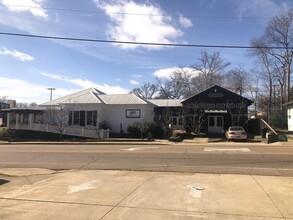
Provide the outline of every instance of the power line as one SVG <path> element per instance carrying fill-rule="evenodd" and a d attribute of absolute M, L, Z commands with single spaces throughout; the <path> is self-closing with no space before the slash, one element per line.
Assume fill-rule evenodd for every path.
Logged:
<path fill-rule="evenodd" d="M 142 42 L 126 41 L 110 40 L 96 39 L 82 38 L 64 37 L 52 36 L 40 35 L 26 34 L 14 33 L 4 32 L 0 32 L 0 35 L 13 36 L 19 37 L 40 38 L 44 39 L 61 40 L 73 41 L 90 42 L 102 43 L 119 44 L 141 45 L 156 46 L 178 47 L 188 47 L 207 48 L 211 48 L 232 49 L 293 49 L 293 47 L 287 47 L 289 48 L 284 47 L 274 46 L 263 46 L 257 47 L 253 46 L 237 45 L 222 45 L 200 44 L 188 44 L 168 43 L 164 43 Z"/>
<path fill-rule="evenodd" d="M 137 16 L 150 16 L 169 17 L 178 17 L 183 16 L 189 18 L 208 19 L 238 19 L 257 20 L 269 20 L 272 18 L 266 17 L 246 17 L 226 16 L 215 16 L 195 15 L 188 15 L 168 14 L 153 14 L 139 13 L 115 12 L 111 12 L 107 11 L 108 14 L 130 15 Z M 43 7 L 31 6 L 15 5 L 1 4 L 0 2 L 0 6 L 5 7 L 9 6 L 12 7 L 26 8 L 37 9 L 41 9 L 59 11 L 65 11 L 77 13 L 93 13 L 104 14 L 104 12 L 95 10 L 90 10 L 70 9 L 61 8 L 49 7 Z"/>

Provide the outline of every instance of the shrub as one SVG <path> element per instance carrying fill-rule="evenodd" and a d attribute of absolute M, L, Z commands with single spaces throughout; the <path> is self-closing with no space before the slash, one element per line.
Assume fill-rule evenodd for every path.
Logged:
<path fill-rule="evenodd" d="M 107 129 L 111 130 L 111 126 L 110 123 L 105 120 L 104 120 L 100 122 L 99 125 L 99 129 L 102 129 L 107 130 Z"/>
<path fill-rule="evenodd" d="M 153 138 L 159 138 L 163 136 L 164 132 L 162 126 L 158 125 L 157 123 L 144 121 L 142 122 L 135 122 L 131 125 L 128 126 L 128 131 L 131 136 L 137 138 L 142 138 L 142 139 L 148 136 L 148 133 L 150 133 Z"/>
<path fill-rule="evenodd" d="M 141 132 L 140 128 L 141 126 L 139 122 L 135 122 L 131 125 L 129 125 L 127 131 L 128 129 L 128 132 L 132 137 L 137 138 L 141 137 Z"/>
<path fill-rule="evenodd" d="M 149 131 L 151 134 L 153 138 L 162 138 L 164 135 L 164 131 L 162 126 L 156 123 L 152 122 L 150 126 Z"/>

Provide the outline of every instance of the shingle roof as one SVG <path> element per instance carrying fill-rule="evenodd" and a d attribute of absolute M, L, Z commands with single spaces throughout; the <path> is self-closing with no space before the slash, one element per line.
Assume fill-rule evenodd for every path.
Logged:
<path fill-rule="evenodd" d="M 60 104 L 78 104 L 97 103 L 102 103 L 97 96 L 97 95 L 102 94 L 106 94 L 95 88 L 90 88 L 85 90 L 84 90 L 56 99 L 42 104 L 39 106 L 56 106 Z"/>
<path fill-rule="evenodd" d="M 98 95 L 99 98 L 106 104 L 118 105 L 125 104 L 149 104 L 147 101 L 142 99 L 135 95 L 130 93 L 131 94 L 122 94 L 104 95 Z"/>
<path fill-rule="evenodd" d="M 154 99 L 152 100 L 147 100 L 150 102 L 155 105 L 159 107 L 181 107 L 182 105 L 182 103 L 181 102 L 185 100 L 183 99 Z"/>

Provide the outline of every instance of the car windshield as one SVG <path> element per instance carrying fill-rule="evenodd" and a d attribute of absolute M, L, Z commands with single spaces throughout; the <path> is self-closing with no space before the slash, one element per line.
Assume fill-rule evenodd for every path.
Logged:
<path fill-rule="evenodd" d="M 245 130 L 241 127 L 232 127 L 231 126 L 230 131 L 242 131 Z"/>

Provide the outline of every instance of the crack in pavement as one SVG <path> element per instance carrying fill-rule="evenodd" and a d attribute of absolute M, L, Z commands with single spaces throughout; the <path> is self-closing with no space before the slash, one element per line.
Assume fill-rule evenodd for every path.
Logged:
<path fill-rule="evenodd" d="M 115 208 L 119 206 L 119 204 L 120 204 L 133 193 L 142 186 L 156 176 L 158 174 L 156 174 L 154 175 L 149 178 L 148 178 L 142 183 L 135 188 L 127 195 L 114 206 L 99 219 L 101 220 L 106 216 Z"/>
<path fill-rule="evenodd" d="M 265 190 L 259 182 L 251 175 L 250 175 L 251 177 L 262 190 L 266 195 L 272 203 L 274 206 L 278 211 L 281 216 L 285 219 L 286 219 L 282 212 L 281 211 L 277 206 L 276 204 L 270 196 Z"/>

